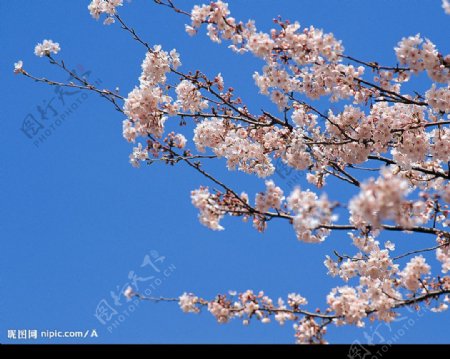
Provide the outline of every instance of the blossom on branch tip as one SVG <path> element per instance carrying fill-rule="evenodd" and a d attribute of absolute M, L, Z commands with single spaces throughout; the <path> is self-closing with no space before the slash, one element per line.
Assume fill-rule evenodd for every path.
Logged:
<path fill-rule="evenodd" d="M 114 16 L 117 13 L 116 8 L 123 5 L 123 0 L 92 0 L 88 6 L 88 9 L 92 17 L 98 20 L 101 14 L 106 14 L 107 18 L 103 21 L 106 26 L 115 22 Z"/>
<path fill-rule="evenodd" d="M 395 244 L 389 241 L 387 241 L 386 243 L 385 241 L 384 247 L 387 249 L 391 251 L 394 251 L 395 249 Z"/>
<path fill-rule="evenodd" d="M 128 299 L 130 299 L 136 295 L 136 294 L 132 288 L 133 287 L 128 286 L 125 290 L 123 294 L 124 294 L 124 296 Z"/>
<path fill-rule="evenodd" d="M 142 144 L 138 142 L 138 146 L 133 148 L 133 152 L 129 155 L 130 163 L 131 163 L 133 167 L 138 168 L 140 167 L 140 163 L 147 160 L 148 158 L 148 152 L 147 148 L 143 148 Z"/>
<path fill-rule="evenodd" d="M 290 307 L 296 308 L 302 305 L 304 305 L 308 304 L 308 302 L 305 298 L 298 294 L 294 293 L 290 293 L 288 296 L 288 303 Z"/>
<path fill-rule="evenodd" d="M 60 51 L 60 47 L 59 43 L 56 43 L 51 40 L 44 39 L 42 43 L 38 43 L 35 48 L 34 52 L 36 56 L 41 57 L 45 56 L 49 56 L 51 53 L 56 54 Z"/>
<path fill-rule="evenodd" d="M 18 74 L 23 72 L 24 71 L 23 68 L 23 61 L 19 60 L 18 62 L 14 63 L 14 74 Z"/>

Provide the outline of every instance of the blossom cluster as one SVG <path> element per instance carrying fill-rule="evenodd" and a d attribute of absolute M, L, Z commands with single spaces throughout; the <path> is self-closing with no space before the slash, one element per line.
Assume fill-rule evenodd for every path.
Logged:
<path fill-rule="evenodd" d="M 326 334 L 326 326 L 319 325 L 315 319 L 311 317 L 303 317 L 298 323 L 294 324 L 295 336 L 296 340 L 296 344 L 329 344 L 323 339 L 323 335 Z"/>
<path fill-rule="evenodd" d="M 450 87 L 442 88 L 438 88 L 433 84 L 432 88 L 426 92 L 425 96 L 428 103 L 431 107 L 437 111 L 445 113 L 450 113 Z"/>
<path fill-rule="evenodd" d="M 429 275 L 431 267 L 427 264 L 425 258 L 422 256 L 416 256 L 411 259 L 407 264 L 403 271 L 399 274 L 401 278 L 401 284 L 408 289 L 412 291 L 416 291 L 424 285 L 420 282 L 421 275 Z"/>
<path fill-rule="evenodd" d="M 379 248 L 378 242 L 373 241 L 371 249 L 367 257 L 360 255 L 342 262 L 340 266 L 334 262 L 333 266 L 337 268 L 341 277 L 348 281 L 350 276 L 359 276 L 359 285 L 355 287 L 349 285 L 333 288 L 327 297 L 327 309 L 317 315 L 329 316 L 336 325 L 351 324 L 364 327 L 364 319 L 373 313 L 381 320 L 389 322 L 394 320 L 396 316 L 392 309 L 404 301 L 398 285 L 413 293 L 425 285 L 426 277 L 429 273 L 430 268 L 421 255 L 412 258 L 401 272 L 389 255 L 389 250 Z M 235 318 L 243 319 L 243 324 L 247 325 L 252 319 L 256 319 L 266 324 L 271 322 L 271 317 L 282 326 L 288 321 L 294 321 L 295 335 L 298 343 L 311 343 L 317 341 L 322 342 L 322 336 L 326 331 L 325 325 L 319 326 L 314 316 L 309 314 L 305 307 L 309 303 L 304 297 L 296 293 L 289 294 L 286 301 L 279 297 L 276 302 L 262 292 L 256 293 L 249 290 L 239 294 L 231 290 L 228 295 L 220 294 L 213 300 L 205 300 L 193 294 L 184 293 L 179 299 L 180 308 L 187 313 L 198 313 L 205 307 L 216 319 L 220 323 L 226 323 Z M 445 306 L 440 305 L 433 310 L 438 311 L 444 310 Z M 328 258 L 325 264 L 329 267 L 333 262 Z"/>
<path fill-rule="evenodd" d="M 193 83 L 187 80 L 182 80 L 176 88 L 177 99 L 177 103 L 182 110 L 187 111 L 194 113 L 199 112 L 208 108 L 208 102 L 202 98 L 201 92 L 197 89 Z"/>
<path fill-rule="evenodd" d="M 325 33 L 320 29 L 311 26 L 302 30 L 299 22 L 291 23 L 278 21 L 280 25 L 280 30 L 272 29 L 269 34 L 257 30 L 254 21 L 250 20 L 245 23 L 236 21 L 230 14 L 227 4 L 221 1 L 215 1 L 208 5 L 196 6 L 191 11 L 191 24 L 186 26 L 186 31 L 191 35 L 195 35 L 202 24 L 207 24 L 207 33 L 211 40 L 219 43 L 223 40 L 231 41 L 230 48 L 238 53 L 249 52 L 267 61 L 262 75 L 255 73 L 254 78 L 262 94 L 269 94 L 268 88 L 274 88 L 270 93 L 272 101 L 277 104 L 280 109 L 287 107 L 287 93 L 293 91 L 303 92 L 313 99 L 322 95 L 332 93 L 335 98 L 347 98 L 356 91 L 352 81 L 354 76 L 360 76 L 364 70 L 363 66 L 355 70 L 353 66 L 346 66 L 338 63 L 344 50 L 341 43 L 330 33 Z M 291 66 L 285 66 L 286 61 L 277 61 L 283 57 L 292 61 Z M 367 97 L 368 93 L 359 95 L 361 100 Z M 325 79 L 329 80 L 324 84 Z"/>
<path fill-rule="evenodd" d="M 367 315 L 368 306 L 367 299 L 361 296 L 355 288 L 347 286 L 334 288 L 332 291 L 327 297 L 327 303 L 337 316 L 344 317 L 347 324 L 355 324 L 359 326 L 363 326 L 362 318 L 363 320 Z"/>
<path fill-rule="evenodd" d="M 138 143 L 137 147 L 134 147 L 132 152 L 129 157 L 131 165 L 136 168 L 139 168 L 140 166 L 141 161 L 146 161 L 148 158 L 148 152 L 147 148 L 143 148 L 142 143 Z"/>
<path fill-rule="evenodd" d="M 247 173 L 254 173 L 261 177 L 266 177 L 272 174 L 274 170 L 271 158 L 265 153 L 276 146 L 279 136 L 277 136 L 278 130 L 268 128 L 264 128 L 249 130 L 243 127 L 218 118 L 207 118 L 199 123 L 194 130 L 194 141 L 198 150 L 202 153 L 209 146 L 218 157 L 225 157 L 227 160 L 227 165 L 228 169 L 232 170 L 236 168 Z"/>
<path fill-rule="evenodd" d="M 298 239 L 305 242 L 312 243 L 323 242 L 331 231 L 326 227 L 337 220 L 337 216 L 333 214 L 333 207 L 325 194 L 319 198 L 315 193 L 308 190 L 303 191 L 297 186 L 287 199 L 287 207 L 294 212 L 293 225 L 295 231 Z"/>
<path fill-rule="evenodd" d="M 38 43 L 35 48 L 34 52 L 36 56 L 41 57 L 45 56 L 49 56 L 51 53 L 56 54 L 60 51 L 60 47 L 59 43 L 56 43 L 51 40 L 44 39 L 42 43 Z"/>
<path fill-rule="evenodd" d="M 261 192 L 256 195 L 255 204 L 255 208 L 259 211 L 265 213 L 271 208 L 277 209 L 281 209 L 282 204 L 284 200 L 284 196 L 283 191 L 280 187 L 276 186 L 272 180 L 268 180 L 266 183 L 266 192 Z"/>
<path fill-rule="evenodd" d="M 448 273 L 450 270 L 450 246 L 446 245 L 436 250 L 436 257 L 442 264 L 442 273 Z"/>
<path fill-rule="evenodd" d="M 205 187 L 192 191 L 191 196 L 193 205 L 199 209 L 199 222 L 213 230 L 222 230 L 223 228 L 218 222 L 227 214 L 244 216 L 244 220 L 253 215 L 253 225 L 260 231 L 264 231 L 267 217 L 282 214 L 287 218 L 292 218 L 292 224 L 298 239 L 308 243 L 315 243 L 324 241 L 330 232 L 329 226 L 337 220 L 337 215 L 333 214 L 333 205 L 324 194 L 320 197 L 310 190 L 303 191 L 298 187 L 294 189 L 286 200 L 282 189 L 271 180 L 267 180 L 266 185 L 266 190 L 256 194 L 254 208 L 249 205 L 247 193 L 244 193 L 238 198 L 229 195 L 225 197 L 218 193 L 213 194 Z M 272 213 L 269 209 L 273 209 L 277 212 Z"/>
<path fill-rule="evenodd" d="M 88 9 L 92 17 L 98 20 L 101 14 L 106 14 L 107 18 L 103 21 L 106 26 L 115 22 L 114 15 L 116 15 L 116 8 L 123 5 L 123 0 L 92 0 L 90 4 L 88 5 Z"/>
<path fill-rule="evenodd" d="M 358 228 L 362 229 L 370 225 L 374 228 L 379 228 L 384 220 L 392 220 L 403 227 L 408 228 L 416 224 L 426 222 L 429 215 L 425 202 L 421 201 L 408 201 L 404 198 L 410 193 L 411 189 L 407 181 L 396 175 L 388 168 L 381 170 L 381 176 L 377 179 L 370 179 L 361 185 L 361 192 L 349 202 L 349 209 L 351 214 L 350 221 Z"/>
<path fill-rule="evenodd" d="M 140 136 L 146 138 L 150 135 L 160 138 L 164 132 L 164 124 L 168 118 L 166 114 L 171 115 L 175 114 L 180 106 L 167 93 L 164 86 L 167 80 L 167 74 L 181 65 L 179 55 L 174 49 L 168 53 L 163 50 L 160 45 L 155 45 L 151 51 L 148 51 L 142 63 L 142 72 L 139 79 L 140 85 L 136 87 L 130 92 L 125 100 L 124 107 L 124 113 L 128 117 L 123 123 L 123 135 L 126 140 L 130 142 L 135 142 L 136 138 Z M 132 164 L 136 162 L 131 161 Z"/>
<path fill-rule="evenodd" d="M 442 56 L 437 50 L 435 45 L 428 39 L 422 39 L 419 33 L 417 35 L 404 38 L 400 41 L 395 49 L 397 58 L 401 64 L 408 65 L 413 72 L 417 73 L 422 71 L 426 71 L 429 77 L 436 82 L 446 83 L 450 81 L 450 69 L 444 62 Z"/>
<path fill-rule="evenodd" d="M 232 290 L 227 294 L 220 294 L 213 300 L 208 301 L 197 296 L 191 293 L 183 293 L 179 298 L 179 305 L 182 311 L 186 313 L 199 313 L 204 306 L 216 319 L 220 323 L 226 323 L 235 318 L 242 320 L 244 325 L 248 325 L 252 319 L 257 320 L 266 325 L 271 322 L 271 314 L 273 313 L 273 319 L 281 325 L 283 325 L 288 321 L 294 321 L 294 327 L 297 331 L 296 337 L 299 342 L 306 343 L 312 342 L 322 329 L 318 327 L 314 330 L 302 330 L 303 327 L 312 325 L 312 323 L 308 323 L 303 319 L 297 323 L 298 317 L 295 312 L 301 313 L 304 307 L 308 303 L 306 299 L 297 293 L 290 293 L 286 301 L 281 298 L 275 301 L 268 296 L 262 291 L 256 293 L 251 290 L 248 290 L 239 294 Z"/>
<path fill-rule="evenodd" d="M 389 242 L 385 243 L 386 249 L 381 249 L 378 242 L 370 237 L 365 237 L 366 243 L 362 246 L 359 238 L 354 237 L 355 243 L 363 251 L 354 256 L 343 260 L 341 256 L 340 262 L 335 262 L 328 255 L 324 263 L 332 276 L 339 276 L 346 282 L 355 277 L 359 278 L 359 283 L 356 287 L 351 286 L 337 287 L 332 290 L 327 298 L 328 304 L 333 311 L 340 317 L 335 324 L 355 324 L 360 326 L 364 325 L 363 319 L 371 312 L 375 311 L 378 319 L 384 321 L 392 321 L 395 317 L 395 313 L 391 310 L 404 300 L 404 295 L 412 296 L 419 290 L 426 293 L 427 289 L 427 277 L 430 273 L 430 267 L 421 255 L 412 257 L 401 272 L 398 264 L 394 264 L 394 259 L 390 257 L 389 251 L 394 250 L 393 244 Z"/>
<path fill-rule="evenodd" d="M 210 193 L 208 188 L 204 187 L 199 188 L 199 189 L 191 191 L 191 197 L 192 203 L 195 207 L 199 209 L 199 220 L 202 224 L 211 229 L 216 230 L 223 230 L 224 228 L 219 223 L 224 216 L 226 212 L 220 208 L 217 202 L 218 196 Z"/>

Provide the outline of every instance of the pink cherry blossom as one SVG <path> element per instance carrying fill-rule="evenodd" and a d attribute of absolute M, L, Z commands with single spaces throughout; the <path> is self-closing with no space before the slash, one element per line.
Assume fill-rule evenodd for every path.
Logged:
<path fill-rule="evenodd" d="M 36 56 L 41 57 L 45 56 L 49 56 L 51 53 L 56 54 L 60 51 L 60 47 L 59 43 L 56 43 L 51 40 L 43 40 L 43 42 L 36 45 L 34 52 Z"/>

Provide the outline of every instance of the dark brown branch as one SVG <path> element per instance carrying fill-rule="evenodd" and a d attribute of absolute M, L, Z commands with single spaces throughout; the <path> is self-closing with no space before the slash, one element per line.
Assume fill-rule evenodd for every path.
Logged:
<path fill-rule="evenodd" d="M 298 308 L 287 309 L 279 309 L 266 306 L 261 306 L 257 309 L 268 314 L 279 313 L 300 314 L 309 317 L 326 319 L 330 320 L 344 318 L 344 316 L 339 316 L 335 315 L 309 311 Z M 413 297 L 409 299 L 402 300 L 392 297 L 391 298 L 399 302 L 392 307 L 392 309 L 396 309 L 407 306 L 420 303 L 428 300 L 429 299 L 437 299 L 441 296 L 448 294 L 450 294 L 450 290 L 439 290 L 435 291 L 427 291 L 427 293 L 420 296 Z M 156 302 L 179 302 L 179 298 L 152 297 L 148 296 L 144 296 L 135 292 L 133 296 L 141 300 Z M 203 307 L 207 307 L 209 302 L 209 301 L 199 298 L 197 304 Z M 240 308 L 227 308 L 232 312 L 241 312 L 246 309 L 242 307 Z M 377 310 L 369 308 L 366 311 L 366 315 L 375 314 Z"/>
<path fill-rule="evenodd" d="M 351 56 L 345 55 L 338 55 L 341 57 L 360 64 L 366 66 L 370 67 L 376 70 L 386 70 L 390 71 L 399 72 L 410 71 L 410 69 L 409 68 L 399 67 L 398 65 L 394 67 L 388 66 L 382 66 L 380 65 L 376 62 L 368 62 L 360 60 L 357 59 Z"/>
<path fill-rule="evenodd" d="M 419 166 L 414 165 L 410 167 L 412 168 L 410 169 L 417 171 L 427 174 L 432 175 L 446 179 L 448 179 L 449 175 L 448 174 L 427 169 Z M 394 160 L 378 155 L 369 155 L 368 158 L 369 159 L 381 161 L 387 164 L 392 165 L 396 165 L 400 167 Z"/>
<path fill-rule="evenodd" d="M 416 250 L 408 252 L 398 256 L 394 257 L 393 260 L 397 260 L 411 255 L 420 253 L 432 251 L 442 247 L 448 246 L 449 244 L 447 241 L 446 243 L 439 245 L 433 247 Z"/>

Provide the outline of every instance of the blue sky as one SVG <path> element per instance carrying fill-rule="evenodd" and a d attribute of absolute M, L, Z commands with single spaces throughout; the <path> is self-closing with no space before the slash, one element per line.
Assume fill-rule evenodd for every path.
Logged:
<path fill-rule="evenodd" d="M 54 89 L 12 74 L 13 63 L 22 58 L 26 70 L 34 74 L 64 81 L 67 77 L 33 54 L 34 45 L 46 38 L 59 42 L 62 50 L 57 57 L 79 72 L 89 71 L 89 79 L 113 90 L 117 85 L 125 95 L 136 85 L 145 51 L 117 26 L 104 26 L 90 17 L 87 8 L 89 1 L 23 0 L 12 1 L 0 0 L 0 12 L 4 14 L 0 28 L 1 45 L 0 72 L 2 106 L 0 140 L 3 154 L 0 167 L 0 250 L 1 256 L 0 343 L 293 343 L 292 325 L 253 323 L 246 328 L 238 321 L 219 326 L 208 312 L 195 316 L 182 313 L 176 304 L 127 303 L 122 296 L 120 305 L 114 305 L 111 293 L 125 286 L 132 271 L 141 278 L 140 289 L 152 290 L 152 295 L 174 297 L 188 290 L 207 298 L 231 290 L 264 290 L 274 298 L 298 291 L 314 306 L 324 306 L 326 295 L 333 286 L 344 283 L 327 278 L 323 258 L 334 249 L 350 249 L 345 233 L 330 238 L 320 246 L 297 242 L 293 230 L 284 223 L 271 223 L 263 236 L 238 219 L 226 218 L 224 232 L 212 232 L 198 223 L 196 209 L 191 206 L 189 192 L 201 184 L 208 185 L 207 180 L 183 166 L 173 168 L 157 165 L 135 169 L 127 163 L 131 147 L 121 136 L 122 116 L 108 103 L 92 94 L 66 93 L 60 98 Z M 233 16 L 243 20 L 253 18 L 261 29 L 268 30 L 277 15 L 324 29 L 343 41 L 348 55 L 395 65 L 393 48 L 402 37 L 419 33 L 430 38 L 445 54 L 450 51 L 448 40 L 450 18 L 445 16 L 438 1 L 402 0 L 393 1 L 329 0 L 300 1 L 230 0 Z M 258 94 L 250 75 L 263 64 L 251 56 L 237 56 L 226 48 L 212 43 L 204 36 L 190 37 L 184 33 L 185 19 L 147 0 L 134 0 L 120 9 L 124 19 L 152 44 L 162 44 L 165 49 L 177 48 L 181 55 L 184 71 L 199 69 L 211 75 L 222 72 L 227 86 L 233 86 L 252 109 L 271 108 L 266 98 Z M 333 343 L 366 342 L 366 336 L 405 343 L 441 343 L 447 341 L 449 313 L 420 315 L 403 310 L 401 319 L 389 327 L 329 328 L 328 340 Z M 8 330 L 97 331 L 98 337 L 82 339 L 7 339 Z M 207 167 L 238 190 L 246 190 L 252 195 L 264 188 L 263 182 L 241 173 L 226 173 L 221 162 Z M 396 234 L 385 238 L 395 242 L 399 248 L 433 244 L 433 239 L 426 237 L 409 237 Z M 36 137 L 30 138 L 21 130 L 24 119 L 40 120 L 44 126 Z M 343 184 L 331 181 L 328 190 L 331 198 L 349 198 L 352 189 Z M 106 302 L 116 312 L 104 325 L 94 316 L 97 306 Z M 304 173 L 294 173 L 288 180 L 274 175 L 276 183 L 287 186 L 289 179 L 305 187 Z M 154 261 L 155 267 L 141 265 L 146 254 Z M 424 88 L 423 79 L 417 78 L 415 84 L 419 90 Z M 197 2 L 177 1 L 188 9 Z M 44 110 L 46 119 L 41 118 L 39 107 Z M 323 110 L 330 104 L 320 103 Z"/>

